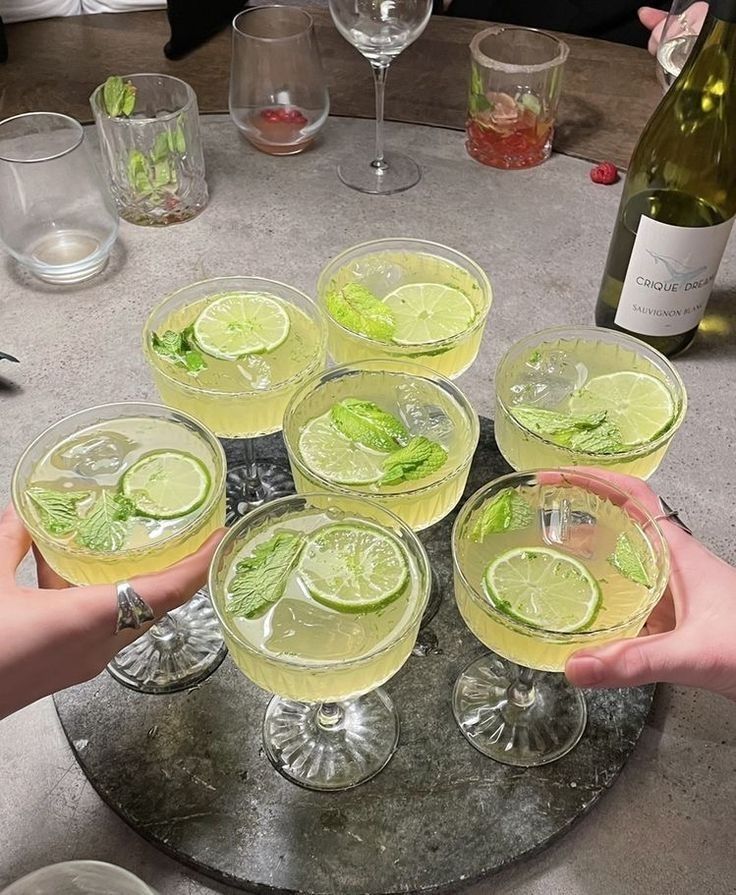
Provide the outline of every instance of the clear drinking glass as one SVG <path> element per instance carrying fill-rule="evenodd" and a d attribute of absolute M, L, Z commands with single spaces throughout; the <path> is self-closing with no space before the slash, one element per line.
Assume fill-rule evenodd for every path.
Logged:
<path fill-rule="evenodd" d="M 0 122 L 0 242 L 15 259 L 41 279 L 56 284 L 78 283 L 94 275 L 104 268 L 118 233 L 118 219 L 112 199 L 96 168 L 85 139 L 84 128 L 74 119 L 58 113 L 34 112 L 11 117 Z"/>
<path fill-rule="evenodd" d="M 657 49 L 657 76 L 665 92 L 679 74 L 696 42 L 708 10 L 709 4 L 700 0 L 673 0 L 670 11 L 664 24 Z"/>
<path fill-rule="evenodd" d="M 46 866 L 30 873 L 14 882 L 4 889 L 0 895 L 156 895 L 155 891 L 132 873 L 112 864 L 97 861 L 77 860 Z"/>
<path fill-rule="evenodd" d="M 477 491 L 462 508 L 453 528 L 452 543 L 456 601 L 462 617 L 473 634 L 493 652 L 471 662 L 455 682 L 452 708 L 461 731 L 476 749 L 499 762 L 521 767 L 545 765 L 566 755 L 581 739 L 588 715 L 583 694 L 567 682 L 563 674 L 566 661 L 577 650 L 637 635 L 662 595 L 669 579 L 669 553 L 666 541 L 651 514 L 630 495 L 594 475 L 570 470 L 535 471 L 503 476 Z M 622 537 L 643 557 L 638 581 L 631 580 L 612 560 Z M 491 509 L 505 500 L 514 523 L 503 522 Z"/>
<path fill-rule="evenodd" d="M 398 517 L 367 500 L 319 493 L 281 498 L 251 512 L 231 528 L 219 546 L 210 568 L 209 585 L 232 660 L 249 679 L 274 695 L 267 708 L 263 728 L 264 751 L 276 769 L 289 780 L 308 789 L 333 791 L 350 788 L 375 776 L 388 763 L 398 744 L 400 720 L 393 702 L 381 687 L 404 665 L 414 646 L 429 594 L 431 574 L 426 553 L 418 538 Z M 252 557 L 257 546 L 285 537 L 305 539 L 296 558 L 287 567 L 281 589 L 274 602 L 247 618 L 231 605 L 231 584 L 241 561 Z M 378 601 L 360 611 L 333 601 L 375 596 L 376 574 L 380 580 Z M 313 550 L 320 534 L 325 539 L 316 559 Z M 392 573 L 403 568 L 404 583 Z M 381 588 L 390 588 L 385 600 Z"/>
<path fill-rule="evenodd" d="M 308 12 L 297 7 L 275 5 L 247 9 L 234 17 L 229 102 L 230 115 L 237 127 L 257 149 L 272 155 L 290 155 L 300 153 L 310 146 L 326 121 L 329 110 L 329 96 L 312 19 Z"/>
<path fill-rule="evenodd" d="M 346 185 L 359 191 L 374 194 L 389 194 L 407 190 L 421 179 L 421 169 L 412 159 L 400 153 L 384 151 L 384 94 L 389 65 L 397 56 L 420 36 L 429 21 L 432 10 L 432 0 L 392 0 L 388 2 L 373 0 L 329 0 L 330 13 L 341 35 L 370 62 L 374 78 L 376 102 L 376 133 L 375 154 L 370 156 L 361 152 L 354 153 L 339 164 L 338 175 Z"/>
<path fill-rule="evenodd" d="M 27 448 L 16 465 L 11 486 L 14 506 L 48 564 L 65 580 L 77 585 L 118 583 L 137 576 L 159 572 L 195 552 L 225 520 L 225 455 L 216 437 L 188 415 L 156 404 L 127 402 L 103 405 L 75 413 L 46 428 Z M 125 472 L 145 457 L 172 451 L 183 452 L 207 472 L 210 484 L 202 503 L 180 518 L 156 518 L 136 512 L 129 517 L 121 536 L 108 546 L 77 540 L 78 521 L 69 531 L 44 524 L 43 508 L 30 490 L 40 488 L 54 493 L 93 493 L 95 502 L 105 492 L 104 515 L 108 526 L 120 526 L 117 516 L 118 506 L 109 495 L 121 493 Z M 185 605 L 167 614 L 144 635 L 121 651 L 107 668 L 121 684 L 145 693 L 167 693 L 185 689 L 206 678 L 220 664 L 226 653 L 208 596 L 202 590 Z M 82 499 L 83 519 L 97 510 L 99 502 L 88 508 L 86 495 Z M 68 442 L 60 453 L 56 449 Z"/>
<path fill-rule="evenodd" d="M 135 106 L 129 117 L 112 117 L 108 115 L 103 102 L 104 84 L 97 87 L 90 100 L 98 131 L 101 151 L 112 193 L 121 217 L 133 224 L 159 226 L 191 220 L 205 208 L 208 198 L 196 95 L 189 85 L 176 77 L 159 74 L 133 74 L 122 77 L 135 87 Z"/>
<path fill-rule="evenodd" d="M 556 37 L 534 29 L 497 25 L 476 34 L 470 43 L 471 71 L 466 132 L 466 148 L 471 157 L 488 166 L 506 169 L 522 169 L 538 165 L 550 157 L 562 82 L 563 68 L 569 52 L 568 46 Z"/>

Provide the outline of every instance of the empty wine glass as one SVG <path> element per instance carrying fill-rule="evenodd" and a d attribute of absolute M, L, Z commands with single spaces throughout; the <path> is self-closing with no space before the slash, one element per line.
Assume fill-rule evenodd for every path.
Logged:
<path fill-rule="evenodd" d="M 411 158 L 396 152 L 384 152 L 383 138 L 384 96 L 388 68 L 393 59 L 418 38 L 428 23 L 432 10 L 432 0 L 329 0 L 330 11 L 336 26 L 343 37 L 368 59 L 373 71 L 376 100 L 376 138 L 375 155 L 369 157 L 361 153 L 353 154 L 338 165 L 338 175 L 344 184 L 359 191 L 374 194 L 388 194 L 403 191 L 415 185 L 421 179 L 421 169 Z"/>
<path fill-rule="evenodd" d="M 666 91 L 679 74 L 688 58 L 697 39 L 708 9 L 708 3 L 701 0 L 673 0 L 671 8 L 663 27 L 657 50 L 657 74 L 662 87 Z"/>

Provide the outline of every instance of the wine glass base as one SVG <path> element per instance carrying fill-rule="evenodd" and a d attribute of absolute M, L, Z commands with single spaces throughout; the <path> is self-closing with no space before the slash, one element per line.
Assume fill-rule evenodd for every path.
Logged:
<path fill-rule="evenodd" d="M 220 666 L 227 653 L 218 622 L 207 593 L 201 590 L 183 606 L 168 613 L 174 624 L 174 630 L 159 636 L 155 626 L 132 644 L 122 650 L 107 666 L 107 670 L 118 682 L 131 689 L 148 694 L 167 694 L 187 689 L 201 682 Z"/>
<path fill-rule="evenodd" d="M 269 462 L 257 462 L 258 480 L 254 489 L 253 482 L 246 474 L 246 466 L 236 467 L 228 470 L 226 478 L 226 503 L 227 507 L 226 524 L 230 525 L 254 509 L 269 501 L 295 493 L 295 486 L 288 464 Z"/>
<path fill-rule="evenodd" d="M 488 654 L 471 663 L 460 675 L 453 690 L 453 711 L 457 722 L 466 739 L 481 753 L 501 763 L 521 767 L 533 767 L 553 762 L 570 752 L 580 740 L 586 726 L 587 710 L 582 693 L 570 685 L 561 674 L 536 673 L 534 680 L 534 702 L 526 708 L 520 708 L 508 702 L 507 693 L 516 676 L 516 666 L 493 654 Z"/>
<path fill-rule="evenodd" d="M 400 727 L 399 716 L 391 699 L 384 691 L 378 689 L 355 699 L 337 704 L 343 713 L 340 721 L 333 727 L 324 726 L 319 719 L 321 709 L 319 703 L 306 703 L 273 697 L 266 710 L 263 731 L 264 748 L 271 763 L 286 779 L 306 789 L 321 791 L 334 791 L 350 789 L 374 777 L 387 765 L 397 747 Z"/>
<path fill-rule="evenodd" d="M 388 152 L 384 156 L 385 168 L 377 168 L 372 163 L 374 159 L 363 156 L 351 157 L 344 160 L 338 165 L 337 172 L 340 179 L 345 185 L 358 191 L 370 194 L 392 194 L 407 190 L 416 185 L 421 180 L 421 168 L 410 158 L 400 153 Z"/>

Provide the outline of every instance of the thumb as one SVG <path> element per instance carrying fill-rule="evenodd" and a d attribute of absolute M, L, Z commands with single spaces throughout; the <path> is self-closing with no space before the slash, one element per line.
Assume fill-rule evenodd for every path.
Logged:
<path fill-rule="evenodd" d="M 582 650 L 573 654 L 566 663 L 565 674 L 571 684 L 578 687 L 593 688 L 628 687 L 659 682 L 678 682 L 679 673 L 682 669 L 678 639 L 675 631 L 661 634 L 646 636 L 614 642 L 596 649 Z"/>
<path fill-rule="evenodd" d="M 664 21 L 667 17 L 667 12 L 654 8 L 645 6 L 638 9 L 638 16 L 641 23 L 650 31 L 654 29 L 659 23 Z"/>

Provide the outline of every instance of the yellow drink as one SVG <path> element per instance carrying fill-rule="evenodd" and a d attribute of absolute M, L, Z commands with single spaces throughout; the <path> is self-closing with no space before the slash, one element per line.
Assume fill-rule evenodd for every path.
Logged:
<path fill-rule="evenodd" d="M 49 565 L 63 578 L 75 584 L 111 583 L 161 570 L 191 554 L 224 522 L 224 455 L 217 440 L 193 421 L 154 404 L 118 404 L 94 408 L 74 415 L 53 426 L 32 443 L 17 466 L 13 482 L 13 497 L 17 510 Z M 140 460 L 169 451 L 187 457 L 196 470 L 201 468 L 204 485 L 202 501 L 187 513 L 169 518 L 151 518 L 119 503 L 123 478 Z M 33 495 L 61 495 L 70 508 L 70 522 L 60 525 L 56 516 L 51 522 Z M 102 505 L 111 515 L 102 537 L 93 542 L 88 538 L 89 519 Z"/>
<path fill-rule="evenodd" d="M 678 374 L 666 358 L 647 345 L 623 334 L 591 327 L 553 329 L 528 336 L 513 346 L 499 364 L 496 374 L 496 401 L 495 434 L 499 449 L 515 470 L 581 465 L 606 467 L 646 479 L 657 469 L 685 415 L 687 401 L 684 386 Z M 636 444 L 602 445 L 604 450 L 576 449 L 574 445 L 561 443 L 569 439 L 569 432 L 542 433 L 527 425 L 517 413 L 541 410 L 573 417 L 586 409 L 579 396 L 597 382 L 614 381 L 610 377 L 622 374 L 640 374 L 649 392 L 655 386 L 655 398 L 665 405 L 663 424 L 653 421 L 650 435 Z M 620 410 L 620 402 L 613 393 L 611 405 L 596 404 L 609 419 Z M 636 377 L 629 375 L 624 379 L 636 382 Z M 634 394 L 632 411 L 637 409 Z"/>
<path fill-rule="evenodd" d="M 404 239 L 385 239 L 363 244 L 347 250 L 333 260 L 321 273 L 318 284 L 318 298 L 327 320 L 329 353 L 338 365 L 382 357 L 410 371 L 414 363 L 420 363 L 451 379 L 456 378 L 471 366 L 478 353 L 492 299 L 491 284 L 482 269 L 467 257 L 444 246 L 420 240 Z M 405 344 L 384 338 L 372 338 L 339 323 L 330 312 L 327 298 L 331 290 L 340 289 L 354 283 L 364 285 L 382 302 L 398 287 L 410 284 L 436 284 L 458 290 L 469 302 L 470 312 L 467 324 L 457 333 L 422 344 Z"/>
<path fill-rule="evenodd" d="M 415 531 L 428 527 L 446 516 L 461 498 L 479 437 L 479 426 L 477 416 L 462 393 L 448 381 L 416 365 L 413 373 L 402 372 L 402 365 L 381 361 L 368 362 L 333 369 L 309 382 L 296 394 L 287 411 L 284 423 L 284 435 L 297 492 L 327 491 L 348 496 L 368 497 L 396 514 Z M 414 437 L 425 437 L 437 443 L 446 453 L 446 459 L 438 469 L 423 477 L 395 484 L 385 484 L 381 480 L 360 484 L 347 484 L 316 470 L 309 457 L 305 456 L 302 436 L 306 427 L 319 418 L 327 418 L 334 406 L 347 399 L 371 402 L 384 412 L 401 421 L 406 428 L 406 442 Z M 340 439 L 340 447 L 350 453 L 369 456 L 379 467 L 388 455 L 372 452 L 356 442 L 351 445 Z M 328 442 L 324 448 L 329 458 L 332 448 Z"/>
<path fill-rule="evenodd" d="M 157 389 L 165 403 L 200 420 L 220 437 L 249 438 L 272 433 L 281 430 L 286 405 L 296 389 L 325 365 L 325 333 L 319 313 L 306 296 L 288 286 L 255 278 L 221 278 L 192 285 L 175 293 L 152 312 L 144 333 L 144 349 Z M 209 305 L 229 294 L 252 294 L 266 297 L 276 303 L 288 317 L 288 336 L 273 349 L 229 359 L 210 355 L 204 350 L 199 352 L 207 366 L 194 372 L 155 351 L 152 342 L 154 333 L 160 335 L 168 331 L 179 333 L 187 330 Z"/>
<path fill-rule="evenodd" d="M 405 547 L 398 533 L 394 540 L 409 566 L 409 582 L 399 596 L 383 608 L 362 613 L 339 611 L 319 603 L 311 596 L 297 567 L 291 571 L 280 599 L 255 618 L 240 617 L 228 609 L 227 597 L 237 563 L 281 532 L 308 536 L 318 530 L 336 523 L 371 525 L 366 519 L 330 506 L 329 498 L 321 501 L 312 495 L 308 506 L 299 498 L 287 498 L 292 508 L 266 514 L 265 518 L 242 528 L 241 533 L 222 548 L 213 565 L 210 588 L 231 657 L 245 675 L 260 687 L 281 697 L 308 702 L 337 702 L 372 691 L 393 676 L 408 658 L 415 641 L 427 593 L 427 572 L 419 558 Z"/>
<path fill-rule="evenodd" d="M 612 500 L 574 482 L 574 473 L 571 481 L 556 476 L 558 483 L 521 485 L 508 476 L 474 496 L 458 518 L 453 536 L 456 602 L 463 618 L 474 635 L 494 652 L 524 667 L 555 672 L 562 671 L 569 656 L 578 649 L 595 646 L 617 639 L 636 636 L 666 586 L 668 571 L 667 552 L 660 534 L 643 509 L 615 489 L 609 489 Z M 551 549 L 580 563 L 600 586 L 599 605 L 591 620 L 582 630 L 563 633 L 537 628 L 496 607 L 488 595 L 487 570 L 495 559 L 516 549 Z M 506 482 L 533 512 L 525 526 L 479 535 L 477 524 L 482 513 Z M 611 561 L 623 536 L 641 558 L 648 585 L 627 577 Z M 605 493 L 606 485 L 599 480 L 593 480 Z"/>

